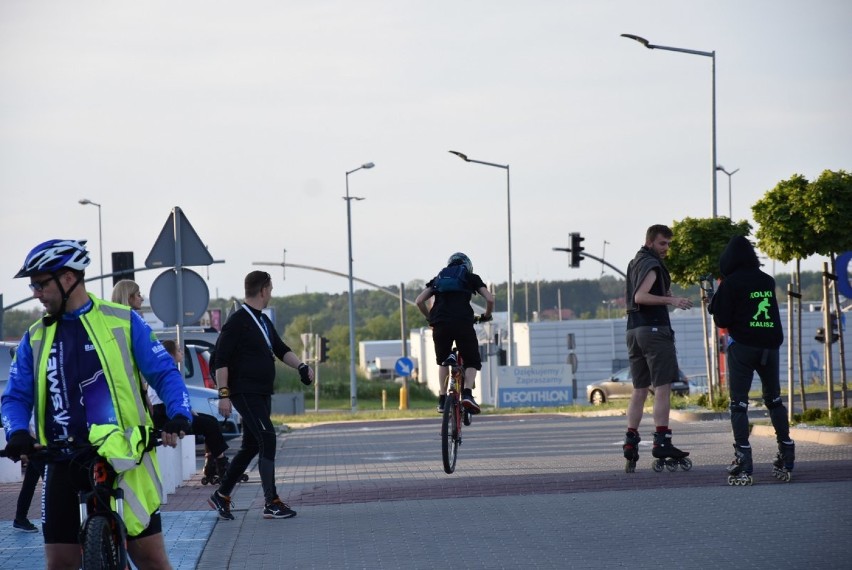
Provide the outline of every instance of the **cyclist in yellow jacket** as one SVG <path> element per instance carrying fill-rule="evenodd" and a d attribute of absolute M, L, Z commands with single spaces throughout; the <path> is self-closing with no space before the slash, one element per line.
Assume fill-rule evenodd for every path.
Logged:
<path fill-rule="evenodd" d="M 124 518 L 128 533 L 128 553 L 137 568 L 169 568 L 159 511 L 161 491 L 159 468 L 155 452 L 146 452 L 148 427 L 152 425 L 142 394 L 140 373 L 144 375 L 166 402 L 169 419 L 163 430 L 163 444 L 173 446 L 190 429 L 191 407 L 181 374 L 143 319 L 125 306 L 103 301 L 86 292 L 83 274 L 90 261 L 84 240 L 50 240 L 33 248 L 15 278 L 28 277 L 34 297 L 42 303 L 47 314 L 31 326 L 19 344 L 2 401 L 2 421 L 8 437 L 6 454 L 14 460 L 56 440 L 72 437 L 79 441 L 89 441 L 120 475 L 116 480 L 125 493 Z M 80 567 L 78 490 L 89 483 L 75 461 L 55 461 L 48 464 L 43 490 L 43 530 L 47 568 Z M 36 438 L 31 437 L 28 426 L 31 413 L 35 416 Z"/>

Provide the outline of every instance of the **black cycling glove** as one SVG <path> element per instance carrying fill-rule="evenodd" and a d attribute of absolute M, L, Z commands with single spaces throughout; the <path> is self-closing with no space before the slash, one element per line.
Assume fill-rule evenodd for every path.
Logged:
<path fill-rule="evenodd" d="M 15 462 L 20 461 L 21 455 L 25 455 L 29 456 L 33 453 L 34 449 L 35 440 L 27 430 L 18 430 L 9 436 L 5 449 L 5 453 L 8 458 Z"/>
<path fill-rule="evenodd" d="M 309 375 L 309 366 L 303 362 L 298 368 L 298 372 L 300 377 L 301 382 L 306 386 L 311 384 L 312 382 Z"/>
<path fill-rule="evenodd" d="M 175 434 L 179 436 L 181 431 L 186 435 L 193 433 L 192 432 L 191 422 L 181 415 L 177 415 L 168 421 L 163 425 L 162 432 L 167 433 Z"/>

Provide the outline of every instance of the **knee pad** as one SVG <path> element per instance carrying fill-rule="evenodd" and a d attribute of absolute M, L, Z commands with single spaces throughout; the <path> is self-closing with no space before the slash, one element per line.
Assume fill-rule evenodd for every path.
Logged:
<path fill-rule="evenodd" d="M 741 401 L 732 401 L 730 404 L 730 411 L 733 416 L 737 414 L 747 414 L 748 410 L 748 401 L 739 402 Z"/>
<path fill-rule="evenodd" d="M 783 406 L 783 400 L 780 395 L 772 399 L 764 398 L 764 403 L 767 409 L 771 410 Z"/>

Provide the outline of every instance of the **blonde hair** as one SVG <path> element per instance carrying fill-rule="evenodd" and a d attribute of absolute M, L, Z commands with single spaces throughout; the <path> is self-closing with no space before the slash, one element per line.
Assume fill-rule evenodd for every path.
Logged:
<path fill-rule="evenodd" d="M 129 306 L 131 297 L 140 291 L 139 285 L 134 281 L 125 279 L 116 283 L 113 289 L 111 299 L 114 302 Z"/>

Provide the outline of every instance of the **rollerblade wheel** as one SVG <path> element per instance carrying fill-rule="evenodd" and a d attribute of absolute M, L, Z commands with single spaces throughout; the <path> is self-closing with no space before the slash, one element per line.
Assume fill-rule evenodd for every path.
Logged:
<path fill-rule="evenodd" d="M 692 461 L 688 458 L 684 458 L 680 460 L 680 465 L 681 469 L 685 471 L 689 471 L 692 467 Z"/>
<path fill-rule="evenodd" d="M 735 482 L 736 480 L 734 476 L 733 475 L 729 475 L 727 478 L 727 482 L 729 486 L 732 486 L 736 484 Z"/>
<path fill-rule="evenodd" d="M 245 473 L 241 475 L 240 479 L 242 482 L 246 482 L 249 480 L 249 476 Z"/>
<path fill-rule="evenodd" d="M 201 484 L 206 486 L 207 485 L 209 484 L 207 477 L 202 477 L 201 480 Z"/>
<path fill-rule="evenodd" d="M 670 459 L 666 459 L 665 465 L 666 469 L 670 472 L 675 472 L 678 468 L 678 463 L 674 460 Z"/>
<path fill-rule="evenodd" d="M 658 460 L 652 463 L 652 467 L 655 472 L 659 473 L 663 471 L 663 465 L 662 461 Z"/>

